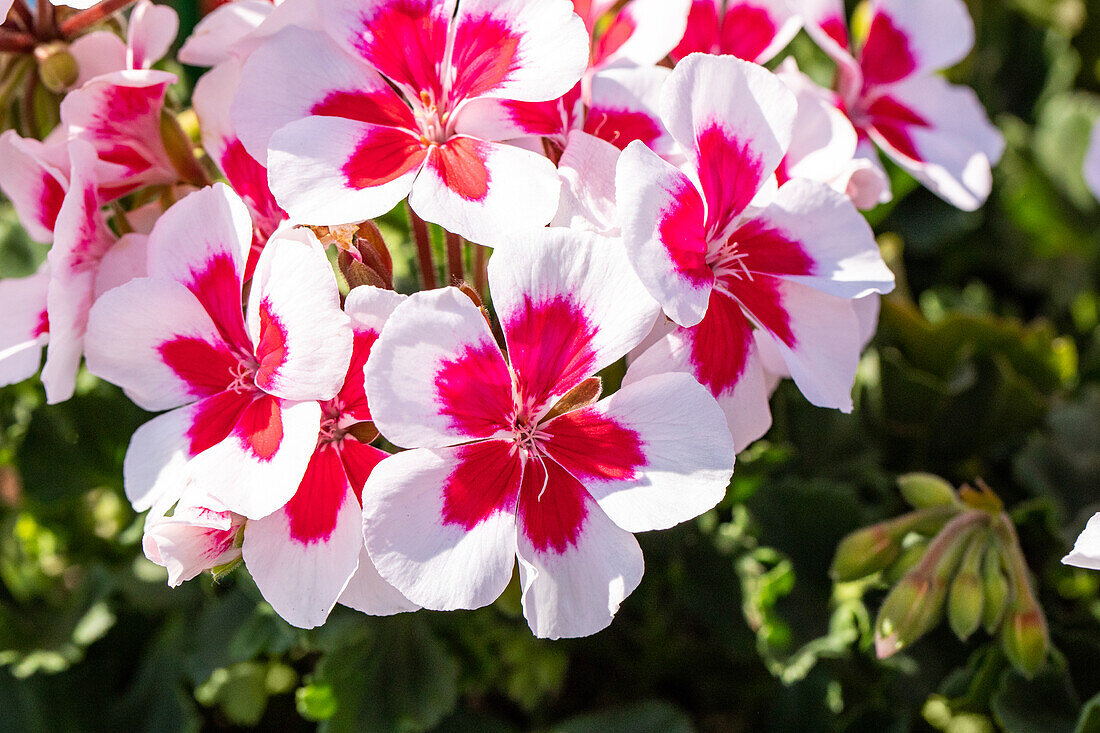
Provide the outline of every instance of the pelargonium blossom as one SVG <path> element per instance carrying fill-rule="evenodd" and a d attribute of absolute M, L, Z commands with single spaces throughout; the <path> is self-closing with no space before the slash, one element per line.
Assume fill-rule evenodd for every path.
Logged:
<path fill-rule="evenodd" d="M 489 0 L 424 0 L 332 0 L 318 7 L 326 33 L 286 27 L 249 56 L 232 110 L 233 121 L 248 152 L 267 165 L 275 198 L 294 220 L 313 225 L 347 224 L 386 213 L 408 195 L 410 207 L 421 217 L 474 241 L 491 245 L 511 233 L 546 224 L 552 218 L 560 190 L 553 164 L 540 154 L 502 143 L 487 130 L 471 102 L 483 98 L 535 101 L 556 99 L 578 83 L 587 61 L 587 35 L 568 0 L 533 0 L 523 3 Z"/>
<path fill-rule="evenodd" d="M 636 376 L 679 370 L 693 374 L 723 405 L 739 449 L 762 435 L 770 424 L 767 384 L 755 342 L 759 334 L 773 342 L 802 393 L 815 405 L 852 410 L 851 391 L 861 347 L 859 323 L 850 299 L 891 290 L 894 278 L 883 262 L 870 229 L 849 200 L 822 183 L 796 178 L 774 190 L 774 174 L 789 145 L 797 106 L 794 96 L 772 72 L 735 58 L 694 54 L 680 62 L 666 86 L 661 114 L 669 131 L 689 153 L 688 172 L 676 168 L 639 143 L 633 143 L 619 158 L 616 189 L 624 236 L 634 269 L 677 328 L 648 350 L 631 366 Z"/>
<path fill-rule="evenodd" d="M 296 626 L 309 628 L 322 624 L 337 601 L 373 615 L 383 615 L 417 608 L 380 577 L 363 546 L 361 496 L 364 485 L 376 465 L 390 454 L 368 445 L 376 436 L 365 388 L 365 368 L 373 346 L 388 316 L 406 296 L 364 285 L 350 292 L 343 307 L 351 318 L 355 344 L 343 386 L 335 397 L 323 403 L 321 428 L 312 457 L 294 496 L 280 509 L 261 519 L 248 521 L 243 534 L 243 559 L 263 596 L 281 617 Z"/>
<path fill-rule="evenodd" d="M 632 0 L 622 3 L 611 0 L 572 0 L 574 10 L 582 19 L 591 38 L 590 66 L 594 70 L 614 66 L 647 66 L 659 63 L 666 58 L 683 35 L 688 21 L 689 0 Z"/>
<path fill-rule="evenodd" d="M 711 397 L 687 374 L 670 374 L 641 380 L 601 401 L 597 372 L 621 358 L 647 335 L 659 309 L 630 270 L 618 242 L 556 228 L 533 233 L 494 254 L 489 264 L 489 284 L 508 354 L 501 351 L 481 309 L 454 287 L 415 294 L 394 310 L 368 362 L 367 381 L 375 423 L 389 441 L 412 449 L 384 460 L 371 475 L 363 492 L 365 544 L 381 575 L 413 602 L 435 610 L 484 607 L 504 591 L 518 556 L 524 614 L 537 637 L 586 636 L 608 625 L 623 599 L 639 584 L 644 565 L 633 532 L 666 528 L 699 515 L 721 500 L 733 469 L 733 446 L 722 413 Z"/>
<path fill-rule="evenodd" d="M 871 0 L 867 10 L 867 36 L 862 39 L 850 39 L 842 0 L 800 0 L 807 31 L 838 64 L 837 103 L 860 132 L 864 156 L 877 161 L 871 142 L 928 188 L 952 204 L 964 210 L 975 210 L 983 204 L 991 190 L 991 166 L 998 162 L 1005 146 L 1001 134 L 992 126 L 976 94 L 967 87 L 950 84 L 935 72 L 960 62 L 975 43 L 973 22 L 963 0 Z M 858 57 L 852 53 L 853 40 L 859 42 Z"/>
<path fill-rule="evenodd" d="M 688 17 L 686 31 L 672 53 L 673 58 L 679 60 L 695 52 L 733 55 L 745 60 L 763 64 L 776 56 L 797 34 L 801 26 L 801 20 L 791 7 L 791 0 L 693 0 Z"/>
<path fill-rule="evenodd" d="M 167 569 L 169 586 L 176 587 L 205 571 L 232 564 L 241 558 L 241 531 L 246 521 L 243 516 L 230 512 L 216 498 L 193 488 L 175 501 L 159 508 L 155 507 L 146 518 L 142 543 L 144 554 L 152 562 Z"/>
<path fill-rule="evenodd" d="M 125 492 L 138 511 L 178 497 L 190 482 L 222 502 L 228 510 L 256 520 L 282 507 L 295 493 L 314 451 L 322 418 L 321 402 L 333 398 L 342 386 L 352 352 L 352 333 L 347 316 L 340 310 L 336 279 L 318 241 L 308 230 L 278 233 L 264 248 L 251 283 L 246 318 L 242 312 L 243 273 L 254 230 L 244 202 L 222 183 L 189 195 L 162 214 L 148 240 L 148 278 L 138 278 L 104 294 L 94 306 L 88 320 L 87 359 L 89 371 L 124 388 L 134 402 L 149 411 L 172 410 L 143 425 L 133 436 L 124 464 Z"/>
<path fill-rule="evenodd" d="M 1100 513 L 1096 513 L 1088 522 L 1085 529 L 1078 538 L 1071 552 L 1061 560 L 1065 564 L 1089 569 L 1100 570 Z"/>

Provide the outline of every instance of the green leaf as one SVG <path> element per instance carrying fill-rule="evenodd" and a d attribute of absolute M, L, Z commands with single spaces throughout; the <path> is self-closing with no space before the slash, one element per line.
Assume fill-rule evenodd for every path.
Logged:
<path fill-rule="evenodd" d="M 670 704 L 662 701 L 650 700 L 598 712 L 577 716 L 552 727 L 552 733 L 691 733 L 694 729 L 688 716 Z"/>

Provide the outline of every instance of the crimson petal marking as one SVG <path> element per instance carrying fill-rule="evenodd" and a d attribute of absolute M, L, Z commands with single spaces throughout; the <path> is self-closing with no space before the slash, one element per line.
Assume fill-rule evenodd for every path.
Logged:
<path fill-rule="evenodd" d="M 287 360 L 287 331 L 278 315 L 273 309 L 270 299 L 264 298 L 259 306 L 260 336 L 256 345 L 255 356 L 259 363 L 255 376 L 255 383 L 262 389 L 268 390 L 278 388 L 274 381 L 280 368 Z"/>
<path fill-rule="evenodd" d="M 872 128 L 893 148 L 900 154 L 917 162 L 924 162 L 909 131 L 912 128 L 930 127 L 928 121 L 894 97 L 884 95 L 874 100 L 867 108 L 867 114 Z"/>
<path fill-rule="evenodd" d="M 733 390 L 745 373 L 752 344 L 752 326 L 742 311 L 741 306 L 725 293 L 715 290 L 711 295 L 706 316 L 699 324 L 689 329 L 681 329 L 690 341 L 690 357 L 695 377 L 717 397 Z"/>
<path fill-rule="evenodd" d="M 795 240 L 786 233 L 757 218 L 747 222 L 737 229 L 728 240 L 734 251 L 744 256 L 741 262 L 749 272 L 786 276 L 810 276 L 816 274 L 815 261 L 804 249 L 802 243 Z"/>
<path fill-rule="evenodd" d="M 520 44 L 520 36 L 506 23 L 490 14 L 477 15 L 464 15 L 456 28 L 453 53 L 454 85 L 450 92 L 452 105 L 456 105 L 463 100 L 483 95 L 496 89 L 509 80 L 509 76 L 519 65 L 518 49 Z"/>
<path fill-rule="evenodd" d="M 336 527 L 338 514 L 348 489 L 348 481 L 338 451 L 329 445 L 323 444 L 313 454 L 297 491 L 282 510 L 287 517 L 290 539 L 305 546 L 327 542 Z"/>
<path fill-rule="evenodd" d="M 378 337 L 377 331 L 356 329 L 354 332 L 352 357 L 344 383 L 338 395 L 338 400 L 342 407 L 343 414 L 359 421 L 368 421 L 372 419 L 367 399 L 365 383 L 365 367 L 372 348 Z"/>
<path fill-rule="evenodd" d="M 891 17 L 880 10 L 873 17 L 867 39 L 860 56 L 860 63 L 866 85 L 883 85 L 899 81 L 912 73 L 917 67 L 917 62 L 910 44 L 910 40 L 903 30 L 899 29 Z"/>
<path fill-rule="evenodd" d="M 455 448 L 456 463 L 443 488 L 442 520 L 444 525 L 459 525 L 468 532 L 494 514 L 514 512 L 523 473 L 522 462 L 514 445 L 506 441 L 488 440 Z"/>
<path fill-rule="evenodd" d="M 224 151 L 219 159 L 219 166 L 234 189 L 247 203 L 253 215 L 261 239 L 260 248 L 273 233 L 279 224 L 287 218 L 286 212 L 279 206 L 269 188 L 267 169 L 248 153 L 238 138 L 227 139 Z"/>
<path fill-rule="evenodd" d="M 376 91 L 354 90 L 339 90 L 331 92 L 309 110 L 309 115 L 340 117 L 380 125 L 416 129 L 417 123 L 408 104 L 387 87 Z"/>
<path fill-rule="evenodd" d="M 825 18 L 819 24 L 822 31 L 842 49 L 847 49 L 850 43 L 847 25 L 843 17 L 839 15 L 834 15 Z"/>
<path fill-rule="evenodd" d="M 359 190 L 380 186 L 395 180 L 421 165 L 428 153 L 420 142 L 406 131 L 393 128 L 375 126 L 364 129 L 364 134 L 352 155 L 343 166 L 342 172 L 350 187 Z"/>
<path fill-rule="evenodd" d="M 744 142 L 730 135 L 717 124 L 711 124 L 697 132 L 696 163 L 703 192 L 707 205 L 706 227 L 709 234 L 718 234 L 736 218 L 750 203 L 762 186 L 766 173 L 763 162 L 755 152 L 751 142 Z"/>
<path fill-rule="evenodd" d="M 372 3 L 375 9 L 360 11 L 356 23 L 346 31 L 352 35 L 352 45 L 365 60 L 390 79 L 417 92 L 426 91 L 437 100 L 442 99 L 442 85 L 440 77 L 446 46 L 448 20 L 444 11 L 449 4 L 432 0 L 390 0 L 386 2 Z"/>
<path fill-rule="evenodd" d="M 518 514 L 521 530 L 536 552 L 561 555 L 577 545 L 578 539 L 585 525 L 589 510 L 586 502 L 591 500 L 582 484 L 554 460 L 532 458 L 528 458 L 524 467 L 520 500 L 518 506 Z"/>
<path fill-rule="evenodd" d="M 622 47 L 633 35 L 637 27 L 636 21 L 628 13 L 620 12 L 594 41 L 591 56 L 591 66 L 597 66 L 606 60 Z"/>
<path fill-rule="evenodd" d="M 663 130 L 654 118 L 640 111 L 608 108 L 594 108 L 589 110 L 583 130 L 610 143 L 622 150 L 633 141 L 637 140 L 650 147 L 662 136 Z"/>
<path fill-rule="evenodd" d="M 515 373 L 521 405 L 534 413 L 527 416 L 536 417 L 552 396 L 565 394 L 593 374 L 597 358 L 593 343 L 599 329 L 589 318 L 581 305 L 566 295 L 557 295 L 550 299 L 537 302 L 525 293 L 522 303 L 502 320 L 502 327 L 507 336 L 509 359 Z"/>
<path fill-rule="evenodd" d="M 276 455 L 283 441 L 284 433 L 279 399 L 268 395 L 264 395 L 253 400 L 243 412 L 233 430 L 233 434 L 238 440 L 242 448 L 252 453 L 255 458 L 262 462 L 268 462 Z"/>
<path fill-rule="evenodd" d="M 544 429 L 550 436 L 546 446 L 547 454 L 574 477 L 583 482 L 594 479 L 599 481 L 630 480 L 637 478 L 637 470 L 646 463 L 643 443 L 638 433 L 618 423 L 611 417 L 592 408 L 584 408 L 567 413 L 549 422 Z"/>
<path fill-rule="evenodd" d="M 718 9 L 716 0 L 693 0 L 689 13 L 685 33 L 679 44 L 672 52 L 672 57 L 678 60 L 694 52 L 709 53 L 715 50 L 720 32 Z"/>
<path fill-rule="evenodd" d="M 481 202 L 487 197 L 491 183 L 491 175 L 486 165 L 488 154 L 487 146 L 475 139 L 466 137 L 456 137 L 440 146 L 433 147 L 427 163 L 438 175 L 445 186 L 453 191 L 466 201 Z"/>
<path fill-rule="evenodd" d="M 192 337 L 176 337 L 159 345 L 157 351 L 163 361 L 179 378 L 187 384 L 191 395 L 196 398 L 210 397 L 227 389 L 234 379 L 234 371 L 240 362 L 224 343 L 213 344 L 201 339 Z"/>
<path fill-rule="evenodd" d="M 350 437 L 344 439 L 339 445 L 340 456 L 349 482 L 355 494 L 357 500 L 362 504 L 362 493 L 365 483 L 376 466 L 390 454 L 369 445 L 365 445 Z"/>
<path fill-rule="evenodd" d="M 253 400 L 252 396 L 228 391 L 224 391 L 211 396 L 194 405 L 192 423 L 187 432 L 190 456 L 195 456 L 225 440 L 234 430 L 236 425 Z"/>
<path fill-rule="evenodd" d="M 798 341 L 791 326 L 791 318 L 785 307 L 780 289 L 780 280 L 764 274 L 757 274 L 750 280 L 727 279 L 724 284 L 728 290 L 741 304 L 748 313 L 778 340 L 791 349 L 798 348 Z"/>
<path fill-rule="evenodd" d="M 767 10 L 747 3 L 735 3 L 728 6 L 722 25 L 720 47 L 723 53 L 731 54 L 748 61 L 757 61 L 773 41 L 778 29 Z"/>
<path fill-rule="evenodd" d="M 245 351 L 251 351 L 251 341 L 246 332 L 242 309 L 242 281 L 237 262 L 226 252 L 219 252 L 191 271 L 189 281 L 183 283 L 199 300 L 227 342 Z"/>
<path fill-rule="evenodd" d="M 457 357 L 443 361 L 439 364 L 435 378 L 436 398 L 440 413 L 450 419 L 450 427 L 465 436 L 484 438 L 509 427 L 506 422 L 513 407 L 512 390 L 512 378 L 496 344 L 488 341 L 466 345 Z"/>
<path fill-rule="evenodd" d="M 672 187 L 667 190 L 667 201 L 675 202 L 672 209 L 664 211 L 658 225 L 659 240 L 664 246 L 675 269 L 677 275 L 687 280 L 693 288 L 701 288 L 713 284 L 713 273 L 706 263 L 707 245 L 706 235 L 701 225 L 706 219 L 703 201 L 698 192 L 685 176 L 676 178 Z"/>

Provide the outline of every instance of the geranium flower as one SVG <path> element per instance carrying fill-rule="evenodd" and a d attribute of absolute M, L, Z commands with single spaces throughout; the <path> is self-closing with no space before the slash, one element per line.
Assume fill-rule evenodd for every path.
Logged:
<path fill-rule="evenodd" d="M 637 586 L 642 574 L 642 554 L 631 532 L 666 528 L 699 515 L 721 500 L 733 467 L 733 447 L 720 409 L 691 377 L 677 373 L 642 381 L 599 402 L 600 384 L 592 375 L 622 357 L 647 334 L 659 310 L 625 263 L 625 254 L 614 241 L 563 230 L 540 230 L 495 253 L 489 264 L 490 287 L 508 351 L 502 354 L 480 309 L 455 288 L 417 293 L 395 309 L 367 365 L 367 383 L 376 425 L 392 443 L 416 448 L 384 460 L 372 473 L 363 492 L 365 543 L 381 575 L 412 601 L 430 609 L 476 608 L 490 603 L 505 589 L 518 556 L 524 613 L 536 636 L 553 638 L 591 634 L 608 625 L 622 600 Z"/>
<path fill-rule="evenodd" d="M 22 278 L 9 278 L 0 280 L 0 387 L 20 382 L 34 375 L 39 369 L 42 347 L 47 343 L 49 327 L 46 304 L 49 273 L 47 264 L 43 263 L 35 274 Z"/>
<path fill-rule="evenodd" d="M 286 27 L 251 55 L 243 70 L 239 92 L 232 109 L 233 120 L 246 149 L 269 168 L 272 192 L 294 220 L 315 225 L 346 224 L 386 213 L 406 196 L 417 215 L 476 242 L 491 243 L 510 233 L 546 224 L 554 214 L 560 186 L 552 163 L 539 154 L 502 143 L 482 129 L 482 121 L 468 102 L 485 97 L 538 102 L 564 95 L 581 77 L 587 57 L 587 36 L 567 0 L 534 0 L 522 4 L 500 0 L 462 0 L 458 5 L 442 0 L 335 0 L 319 8 L 327 34 Z"/>
<path fill-rule="evenodd" d="M 417 608 L 380 577 L 363 546 L 361 497 L 364 484 L 376 465 L 389 455 L 368 444 L 378 434 L 370 423 L 371 414 L 365 389 L 365 368 L 370 352 L 389 314 L 406 296 L 366 286 L 351 291 L 344 308 L 351 318 L 354 331 L 354 349 L 343 387 L 334 398 L 321 404 L 322 420 L 317 444 L 298 489 L 284 507 L 261 519 L 249 521 L 243 535 L 244 561 L 264 597 L 281 617 L 297 627 L 311 628 L 323 623 L 337 601 L 376 616 Z"/>
<path fill-rule="evenodd" d="M 21 137 L 12 129 L 0 134 L 0 158 L 5 162 L 0 168 L 0 190 L 13 205 L 21 224 L 32 239 L 46 244 L 53 241 L 55 223 L 69 185 L 69 156 L 67 143 L 62 136 L 53 136 L 45 142 Z"/>
<path fill-rule="evenodd" d="M 679 63 L 665 89 L 661 114 L 669 131 L 690 154 L 689 173 L 677 169 L 639 143 L 632 143 L 619 159 L 616 188 L 624 240 L 636 272 L 673 322 L 680 326 L 631 364 L 634 378 L 667 371 L 689 371 L 718 398 L 726 412 L 739 449 L 764 433 L 770 423 L 767 386 L 753 337 L 756 329 L 773 341 L 803 394 L 815 405 L 850 410 L 852 386 L 860 350 L 858 321 L 850 299 L 893 288 L 893 277 L 882 260 L 869 227 L 848 199 L 825 185 L 803 179 L 790 180 L 773 193 L 774 173 L 788 148 L 797 102 L 780 79 L 762 68 L 733 58 L 693 54 Z"/>
<path fill-rule="evenodd" d="M 962 61 L 974 44 L 974 27 L 965 4 L 960 0 L 871 0 L 868 10 L 868 32 L 854 57 L 841 0 L 802 0 L 807 31 L 838 64 L 837 105 L 848 115 L 859 132 L 933 192 L 962 210 L 975 210 L 983 204 L 991 189 L 991 166 L 999 162 L 1004 146 L 1003 137 L 991 124 L 973 89 L 950 84 L 934 73 Z M 875 159 L 868 145 L 867 155 Z"/>
<path fill-rule="evenodd" d="M 694 52 L 733 55 L 745 60 L 763 64 L 773 58 L 796 36 L 801 26 L 801 20 L 791 8 L 790 0 L 692 0 L 686 30 L 672 54 L 673 58 L 679 60 Z"/>
<path fill-rule="evenodd" d="M 575 12 L 581 17 L 591 38 L 590 66 L 593 70 L 615 65 L 649 66 L 661 62 L 670 53 L 684 33 L 688 20 L 689 0 L 630 0 L 624 4 L 612 0 L 572 0 Z"/>
<path fill-rule="evenodd" d="M 1097 513 L 1089 520 L 1085 529 L 1078 538 L 1072 551 L 1061 560 L 1065 564 L 1089 569 L 1100 570 L 1100 513 Z"/>
<path fill-rule="evenodd" d="M 155 510 L 147 516 L 142 541 L 143 552 L 150 561 L 167 569 L 169 586 L 176 587 L 205 571 L 232 564 L 241 558 L 241 531 L 246 521 L 243 516 L 230 512 L 215 498 L 202 492 L 192 490 L 163 510 L 171 510 L 171 515 Z"/>
<path fill-rule="evenodd" d="M 242 314 L 242 278 L 253 230 L 245 204 L 226 186 L 218 184 L 187 196 L 162 215 L 149 238 L 148 278 L 139 278 L 103 295 L 89 317 L 87 353 L 88 370 L 124 388 L 137 405 L 152 411 L 177 408 L 146 423 L 134 434 L 124 465 L 126 493 L 138 511 L 178 498 L 189 481 L 221 501 L 229 510 L 255 520 L 281 508 L 295 493 L 315 448 L 322 417 L 320 402 L 333 398 L 341 387 L 353 351 L 349 319 L 340 309 L 335 277 L 317 239 L 305 229 L 280 233 L 265 246 L 251 284 L 246 319 Z"/>
<path fill-rule="evenodd" d="M 179 51 L 178 57 L 181 62 L 194 66 L 215 67 L 231 59 L 241 62 L 267 39 L 286 26 L 291 25 L 317 30 L 322 28 L 317 12 L 317 0 L 229 0 L 216 7 L 198 23 Z"/>

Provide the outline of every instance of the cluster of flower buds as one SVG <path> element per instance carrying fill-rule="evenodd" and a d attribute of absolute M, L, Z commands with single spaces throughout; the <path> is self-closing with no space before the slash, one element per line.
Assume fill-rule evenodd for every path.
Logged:
<path fill-rule="evenodd" d="M 183 43 L 178 60 L 205 68 L 187 110 L 172 106 L 173 74 L 151 68 L 172 44 L 178 25 L 172 10 L 140 0 L 125 25 L 118 0 L 106 0 L 78 14 L 15 0 L 0 33 L 6 90 L 26 81 L 26 105 L 0 101 L 20 127 L 0 135 L 0 184 L 32 237 L 53 246 L 38 274 L 0 282 L 0 385 L 32 377 L 46 348 L 41 378 L 51 404 L 72 397 L 81 363 L 157 416 L 135 432 L 124 463 L 124 490 L 137 511 L 148 511 L 144 548 L 174 584 L 243 560 L 264 597 L 288 622 L 307 628 L 323 623 L 336 602 L 373 614 L 482 607 L 503 593 L 517 564 L 525 617 L 539 637 L 580 636 L 603 629 L 641 579 L 644 561 L 633 533 L 664 529 L 701 515 L 723 499 L 737 452 L 768 431 L 770 393 L 788 377 L 814 405 L 850 411 L 857 363 L 877 321 L 878 297 L 895 285 L 860 210 L 891 198 L 877 147 L 945 200 L 969 210 L 984 202 L 1003 143 L 972 92 L 934 74 L 968 54 L 975 34 L 963 0 L 868 0 L 849 33 L 842 0 L 242 0 L 219 5 Z M 390 249 L 371 220 L 405 204 L 421 271 L 421 293 L 396 293 Z M 776 74 L 759 65 L 776 57 L 801 27 L 837 62 L 835 89 L 820 87 L 787 59 Z M 431 227 L 442 229 L 452 287 L 437 288 Z M 622 387 L 605 397 L 602 370 L 629 361 Z M 1005 618 L 1015 619 L 1026 595 L 1017 586 Z"/>
<path fill-rule="evenodd" d="M 876 651 L 880 658 L 888 657 L 913 643 L 940 624 L 945 616 L 954 635 L 965 641 L 980 628 L 999 637 L 1006 656 L 1017 669 L 1030 677 L 1046 660 L 1049 643 L 1045 618 L 1037 600 L 1013 524 L 996 495 L 981 481 L 978 490 L 965 485 L 957 492 L 943 479 L 927 474 L 909 474 L 899 478 L 900 491 L 915 512 L 851 533 L 840 543 L 830 572 L 838 583 L 873 579 L 892 587 L 880 608 L 875 626 Z"/>

